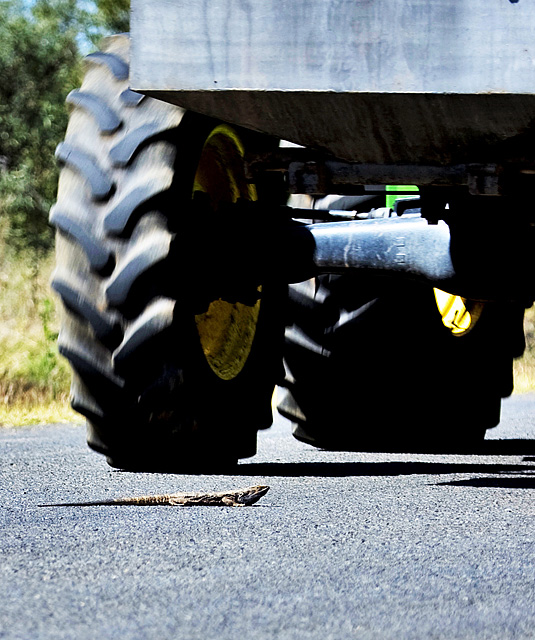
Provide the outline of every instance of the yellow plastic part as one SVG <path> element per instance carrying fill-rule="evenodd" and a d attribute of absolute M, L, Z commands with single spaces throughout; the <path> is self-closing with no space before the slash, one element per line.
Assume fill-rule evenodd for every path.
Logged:
<path fill-rule="evenodd" d="M 439 311 L 442 317 L 443 324 L 450 330 L 453 335 L 458 336 L 466 335 L 476 324 L 484 307 L 483 303 L 470 300 L 461 297 L 435 288 L 434 291 L 436 303 Z M 395 192 L 402 191 L 419 191 L 418 187 L 413 185 L 387 185 L 386 207 L 393 207 L 395 202 L 399 197 Z"/>
<path fill-rule="evenodd" d="M 203 352 L 212 371 L 222 380 L 231 380 L 241 372 L 250 354 L 257 326 L 260 309 L 260 299 L 253 307 L 240 303 L 230 303 L 219 299 L 212 301 L 205 313 L 194 316 Z M 219 203 L 231 203 L 241 199 L 253 201 L 257 200 L 256 187 L 247 182 L 244 171 L 244 147 L 236 132 L 228 125 L 220 125 L 211 132 L 204 145 L 194 180 L 193 193 L 201 191 L 209 195 L 215 209 Z"/>
<path fill-rule="evenodd" d="M 442 321 L 445 326 L 450 329 L 451 333 L 456 336 L 461 336 L 467 334 L 475 325 L 478 321 L 484 307 L 484 303 L 471 300 L 457 296 L 435 288 L 434 293 L 438 309 L 442 317 Z"/>

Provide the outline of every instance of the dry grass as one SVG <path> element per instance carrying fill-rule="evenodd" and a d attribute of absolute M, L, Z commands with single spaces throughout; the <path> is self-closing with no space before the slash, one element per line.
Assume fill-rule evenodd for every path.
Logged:
<path fill-rule="evenodd" d="M 526 312 L 524 323 L 524 329 L 526 340 L 526 350 L 522 358 L 514 362 L 515 393 L 522 393 L 535 391 L 535 306 Z"/>
<path fill-rule="evenodd" d="M 30 251 L 26 255 L 13 256 L 3 242 L 0 242 L 0 425 L 28 424 L 38 422 L 71 421 L 80 417 L 70 409 L 68 401 L 70 374 L 68 366 L 58 353 L 56 343 L 58 323 L 55 300 L 48 286 L 53 266 L 53 256 L 40 259 Z"/>
<path fill-rule="evenodd" d="M 46 400 L 38 404 L 32 404 L 27 402 L 26 398 L 19 398 L 18 401 L 12 404 L 0 406 L 0 427 L 19 426 L 38 424 L 64 423 L 83 422 L 83 417 L 71 409 L 67 400 L 60 400 L 52 401 Z"/>

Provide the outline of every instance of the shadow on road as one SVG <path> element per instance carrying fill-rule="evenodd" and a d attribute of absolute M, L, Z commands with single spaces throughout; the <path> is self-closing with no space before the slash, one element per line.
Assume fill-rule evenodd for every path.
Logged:
<path fill-rule="evenodd" d="M 476 487 L 522 489 L 535 489 L 535 476 L 529 475 L 530 476 L 508 477 L 474 478 L 469 479 L 437 483 L 437 485 L 461 486 L 470 487 Z"/>
<path fill-rule="evenodd" d="M 241 476 L 304 477 L 394 476 L 415 475 L 449 475 L 459 473 L 505 474 L 518 473 L 535 473 L 535 466 L 522 463 L 535 463 L 535 457 L 527 454 L 535 453 L 535 440 L 521 439 L 485 441 L 477 450 L 458 452 L 456 454 L 475 456 L 482 455 L 492 456 L 523 455 L 522 462 L 513 464 L 465 462 L 430 462 L 415 461 L 365 462 L 249 462 L 215 468 L 210 464 L 208 468 L 193 466 L 189 468 L 182 465 L 179 471 L 172 467 L 143 468 L 143 473 L 165 473 L 172 474 Z M 438 451 L 383 451 L 379 453 L 418 454 L 427 454 L 438 455 Z M 121 469 L 114 469 L 114 473 L 130 473 Z M 441 456 L 447 458 L 448 453 L 442 452 Z"/>
<path fill-rule="evenodd" d="M 345 463 L 333 462 L 275 463 L 247 463 L 239 465 L 228 475 L 253 476 L 305 477 L 310 476 L 321 477 L 374 476 L 427 475 L 449 475 L 459 473 L 497 474 L 526 473 L 535 473 L 535 466 L 531 465 L 517 464 L 512 465 L 500 464 L 411 462 L 349 462 Z"/>

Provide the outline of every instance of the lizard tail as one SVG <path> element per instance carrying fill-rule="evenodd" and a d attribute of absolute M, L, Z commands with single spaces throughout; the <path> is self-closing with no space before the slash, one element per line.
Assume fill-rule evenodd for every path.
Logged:
<path fill-rule="evenodd" d="M 64 507 L 87 506 L 98 506 L 119 504 L 115 500 L 111 499 L 109 500 L 105 500 L 90 502 L 81 502 L 65 503 L 43 504 L 38 504 L 37 507 Z"/>

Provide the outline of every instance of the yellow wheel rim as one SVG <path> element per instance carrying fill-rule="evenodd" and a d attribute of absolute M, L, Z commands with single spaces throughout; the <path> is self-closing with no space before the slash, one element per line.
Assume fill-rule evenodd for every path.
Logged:
<path fill-rule="evenodd" d="M 484 303 L 470 300 L 446 292 L 435 288 L 434 291 L 436 303 L 442 318 L 443 323 L 451 332 L 454 336 L 461 336 L 467 334 L 475 325 L 478 321 L 484 307 Z"/>
<path fill-rule="evenodd" d="M 203 352 L 212 371 L 222 380 L 231 380 L 241 372 L 250 354 L 257 326 L 260 309 L 260 299 L 253 307 L 239 302 L 230 303 L 219 299 L 212 301 L 207 312 L 194 316 Z M 216 208 L 221 203 L 232 203 L 240 199 L 255 201 L 257 197 L 255 186 L 247 183 L 244 170 L 244 147 L 236 132 L 228 125 L 220 125 L 214 129 L 207 139 L 203 148 L 194 180 L 193 193 L 202 192 L 209 195 L 212 206 Z"/>

